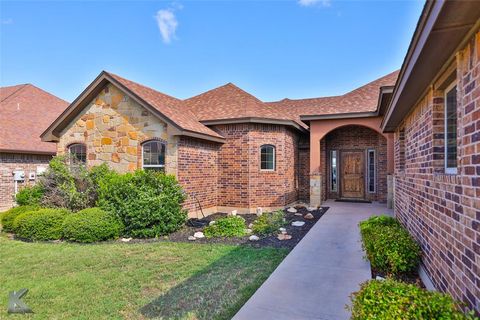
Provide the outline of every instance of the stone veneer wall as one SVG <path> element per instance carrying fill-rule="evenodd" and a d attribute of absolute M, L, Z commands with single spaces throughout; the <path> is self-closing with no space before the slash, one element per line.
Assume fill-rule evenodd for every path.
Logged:
<path fill-rule="evenodd" d="M 337 150 L 341 154 L 341 150 L 360 150 L 365 151 L 364 161 L 366 167 L 366 149 L 375 149 L 376 164 L 375 162 L 376 172 L 375 193 L 369 193 L 365 182 L 365 198 L 372 201 L 386 202 L 387 196 L 387 140 L 379 133 L 367 127 L 355 126 L 345 126 L 337 129 L 331 132 L 324 138 L 326 145 L 325 151 L 326 151 L 325 157 L 326 161 L 321 163 L 325 163 L 327 168 L 323 188 L 326 190 L 327 198 L 336 199 L 340 197 L 340 192 L 334 192 L 330 190 L 330 174 L 331 150 Z M 341 157 L 337 170 L 341 172 Z M 337 189 L 340 190 L 340 184 Z"/>
<path fill-rule="evenodd" d="M 458 119 L 457 123 L 458 161 L 457 174 L 445 174 L 444 169 L 444 93 L 442 84 L 432 84 L 429 91 L 406 118 L 395 133 L 395 214 L 421 245 L 424 253 L 423 260 L 426 270 L 437 289 L 450 293 L 455 299 L 463 301 L 480 312 L 480 33 L 477 33 L 460 52 L 456 53 L 456 66 Z"/>
<path fill-rule="evenodd" d="M 30 180 L 29 175 L 32 171 L 36 174 L 38 168 L 46 168 L 52 157 L 51 155 L 23 154 L 12 153 L 0 153 L 0 212 L 13 207 L 14 203 L 13 196 L 14 198 L 14 182 L 12 174 L 14 170 L 23 170 L 25 173 L 25 178 L 24 182 L 19 182 L 17 186 L 19 191 L 22 187 L 34 184 L 38 177 L 36 176 L 35 180 Z"/>
<path fill-rule="evenodd" d="M 70 144 L 75 143 L 85 143 L 87 150 L 87 166 L 94 166 L 105 162 L 112 168 L 120 172 L 134 171 L 142 166 L 141 143 L 151 139 L 158 139 L 167 143 L 166 165 L 165 169 L 166 173 L 177 174 L 177 149 L 178 137 L 167 135 L 167 125 L 132 99 L 122 91 L 113 85 L 109 83 L 91 102 L 73 122 L 62 132 L 57 148 L 58 155 L 66 153 Z"/>

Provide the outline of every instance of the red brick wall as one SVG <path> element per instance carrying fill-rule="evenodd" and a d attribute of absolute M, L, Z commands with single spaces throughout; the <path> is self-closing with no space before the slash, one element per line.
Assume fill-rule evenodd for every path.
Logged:
<path fill-rule="evenodd" d="M 361 150 L 365 152 L 364 162 L 366 167 L 366 149 L 374 149 L 376 158 L 376 186 L 375 193 L 369 193 L 365 182 L 365 198 L 372 201 L 378 201 L 385 202 L 387 195 L 387 141 L 384 136 L 369 128 L 360 126 L 345 126 L 337 129 L 326 135 L 323 140 L 322 159 L 321 163 L 325 165 L 322 171 L 324 176 L 322 189 L 325 190 L 326 196 L 331 199 L 335 199 L 340 197 L 340 193 L 330 191 L 330 176 L 331 150 L 337 150 L 340 155 L 343 150 Z M 337 172 L 341 172 L 341 162 L 338 163 Z M 340 185 L 338 185 L 337 190 L 340 190 Z"/>
<path fill-rule="evenodd" d="M 187 194 L 187 199 L 183 207 L 189 211 L 200 210 L 193 196 L 196 196 L 203 209 L 214 207 L 217 205 L 218 161 L 218 152 L 220 144 L 187 137 L 180 137 L 178 145 L 178 171 L 177 178 Z"/>
<path fill-rule="evenodd" d="M 298 150 L 299 134 L 284 126 L 264 124 L 232 124 L 214 126 L 216 130 L 226 137 L 226 143 L 220 146 L 218 160 L 219 165 L 218 174 L 218 206 L 249 208 L 282 206 L 298 200 L 299 188 L 299 154 Z M 276 149 L 276 171 L 260 171 L 260 146 L 266 144 L 274 145 Z"/>
<path fill-rule="evenodd" d="M 14 184 L 12 172 L 15 170 L 24 170 L 26 177 L 24 183 L 18 183 L 18 187 L 19 191 L 23 186 L 34 184 L 34 181 L 31 181 L 27 178 L 30 172 L 36 172 L 38 166 L 47 167 L 50 160 L 51 160 L 52 156 L 46 155 L 20 154 L 6 153 L 0 153 L 0 211 L 6 210 L 12 207 L 14 204 L 13 198 L 14 194 Z"/>
<path fill-rule="evenodd" d="M 298 191 L 299 193 L 298 197 L 300 201 L 309 202 L 310 198 L 310 155 L 310 148 L 308 139 L 301 139 L 299 143 L 299 156 L 298 154 L 299 160 L 299 189 Z"/>
<path fill-rule="evenodd" d="M 431 89 L 403 122 L 395 134 L 395 159 L 404 159 L 404 165 L 397 162 L 395 170 L 395 214 L 419 242 L 424 252 L 423 261 L 427 271 L 437 289 L 448 292 L 456 299 L 464 302 L 480 311 L 480 33 L 478 33 L 457 56 L 456 66 L 458 119 L 457 123 L 458 169 L 457 174 L 446 174 L 444 170 L 443 127 L 444 94 L 443 89 L 447 84 L 432 84 Z M 404 142 L 401 138 L 404 131 Z"/>

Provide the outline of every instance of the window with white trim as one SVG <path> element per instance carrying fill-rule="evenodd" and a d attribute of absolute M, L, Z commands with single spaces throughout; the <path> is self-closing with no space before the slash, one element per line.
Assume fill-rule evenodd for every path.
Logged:
<path fill-rule="evenodd" d="M 445 151 L 445 173 L 452 174 L 457 174 L 457 88 L 456 83 L 452 83 L 445 91 L 445 127 L 444 131 Z"/>
<path fill-rule="evenodd" d="M 142 168 L 145 170 L 150 170 L 165 171 L 165 158 L 166 146 L 164 142 L 153 140 L 152 141 L 148 141 L 142 144 Z"/>
<path fill-rule="evenodd" d="M 368 192 L 371 193 L 375 193 L 375 186 L 376 172 L 375 167 L 376 169 L 375 161 L 376 163 L 375 150 L 373 149 L 368 149 L 367 152 L 367 184 Z"/>
<path fill-rule="evenodd" d="M 275 147 L 272 145 L 262 145 L 260 148 L 261 159 L 260 160 L 260 169 L 263 170 L 270 171 L 274 171 L 275 169 Z"/>
<path fill-rule="evenodd" d="M 86 164 L 86 148 L 85 144 L 79 143 L 76 143 L 69 145 L 68 149 L 70 156 L 70 164 L 75 166 L 76 165 L 82 165 Z"/>
<path fill-rule="evenodd" d="M 337 152 L 336 150 L 332 150 L 330 160 L 331 164 L 330 171 L 330 189 L 333 193 L 337 191 L 338 181 L 337 162 L 338 164 Z"/>

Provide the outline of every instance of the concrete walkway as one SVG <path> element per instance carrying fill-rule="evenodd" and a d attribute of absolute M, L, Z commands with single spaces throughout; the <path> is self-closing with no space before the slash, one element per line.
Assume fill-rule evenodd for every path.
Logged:
<path fill-rule="evenodd" d="M 350 315 L 344 306 L 350 303 L 349 297 L 352 292 L 357 291 L 361 282 L 368 280 L 371 276 L 369 264 L 363 258 L 358 223 L 371 215 L 392 214 L 385 205 L 375 204 L 364 204 L 327 201 L 322 205 L 330 207 L 326 214 L 322 217 L 233 318 L 237 320 L 268 319 L 336 319 L 348 319 Z"/>

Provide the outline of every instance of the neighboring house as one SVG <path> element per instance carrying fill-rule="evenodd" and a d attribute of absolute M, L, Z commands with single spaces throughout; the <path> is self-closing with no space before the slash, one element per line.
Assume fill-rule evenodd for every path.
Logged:
<path fill-rule="evenodd" d="M 398 78 L 390 106 L 382 123 L 382 130 L 395 133 L 395 214 L 421 245 L 424 252 L 423 263 L 436 288 L 447 292 L 480 312 L 480 31 L 480 3 L 473 1 L 428 1 L 425 6 Z"/>
<path fill-rule="evenodd" d="M 34 183 L 38 175 L 44 171 L 52 157 L 57 152 L 54 144 L 41 141 L 40 135 L 48 126 L 67 107 L 68 103 L 30 84 L 24 84 L 0 88 L 0 211 L 6 210 L 14 205 L 13 197 L 16 189 Z"/>
<path fill-rule="evenodd" d="M 69 153 L 90 166 L 105 162 L 120 172 L 132 171 L 139 168 L 161 170 L 175 175 L 188 195 L 185 207 L 195 216 L 200 208 L 206 213 L 236 209 L 240 212 L 253 212 L 259 207 L 271 210 L 302 200 L 319 205 L 326 197 L 382 201 L 387 201 L 387 174 L 393 174 L 393 135 L 380 133 L 380 121 L 397 76 L 395 72 L 342 96 L 265 103 L 230 83 L 186 100 L 180 100 L 107 72 L 102 72 L 48 129 L 42 135 L 42 141 L 58 142 L 57 149 L 59 154 Z"/>

